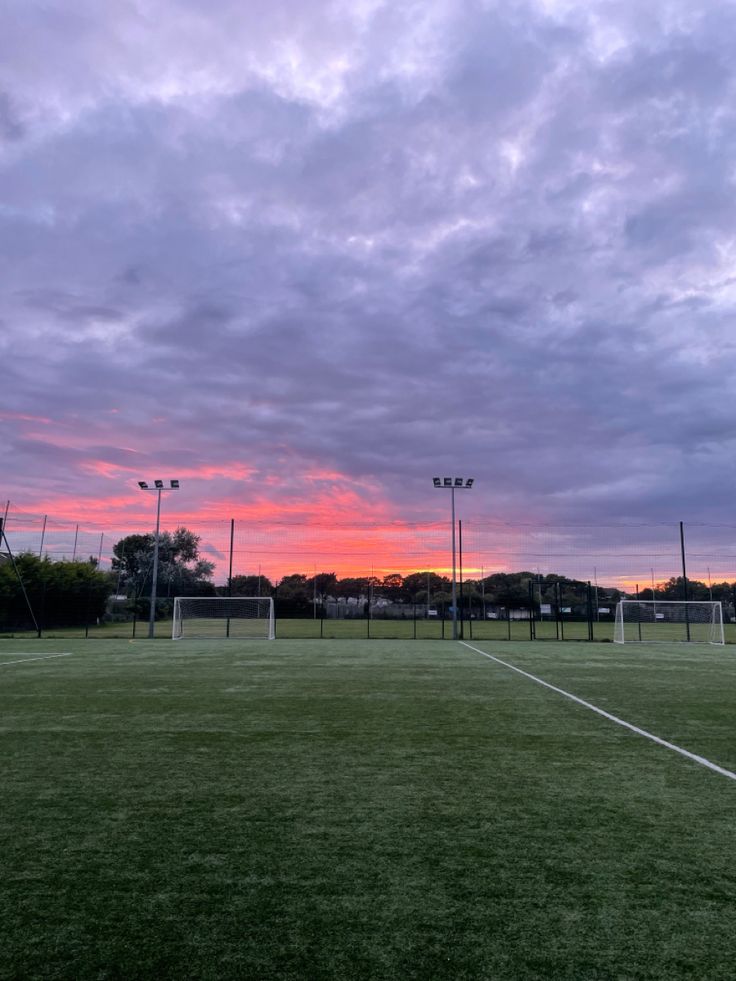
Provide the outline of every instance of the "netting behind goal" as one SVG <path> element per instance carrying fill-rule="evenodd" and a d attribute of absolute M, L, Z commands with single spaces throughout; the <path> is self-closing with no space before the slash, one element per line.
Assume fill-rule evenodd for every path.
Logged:
<path fill-rule="evenodd" d="M 172 639 L 194 639 L 242 638 L 275 639 L 274 603 L 271 597 L 176 597 L 174 603 Z"/>
<path fill-rule="evenodd" d="M 720 602 L 692 601 L 647 601 L 625 600 L 617 604 L 614 634 L 614 642 L 619 643 L 685 642 L 724 644 L 722 607 Z"/>

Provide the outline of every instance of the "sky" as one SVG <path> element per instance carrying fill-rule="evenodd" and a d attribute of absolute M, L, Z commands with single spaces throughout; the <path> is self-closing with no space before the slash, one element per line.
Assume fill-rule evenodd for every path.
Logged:
<path fill-rule="evenodd" d="M 507 529 L 667 524 L 683 521 L 735 526 L 736 160 L 736 3 L 669 0 L 417 0 L 217 0 L 6 0 L 0 19 L 0 496 L 18 510 L 101 527 L 150 527 L 153 499 L 138 490 L 138 479 L 179 478 L 182 489 L 164 507 L 189 524 L 237 520 L 306 528 L 435 526 L 446 519 L 449 495 L 433 490 L 432 475 L 474 476 L 475 487 L 461 499 L 466 521 L 497 522 Z"/>

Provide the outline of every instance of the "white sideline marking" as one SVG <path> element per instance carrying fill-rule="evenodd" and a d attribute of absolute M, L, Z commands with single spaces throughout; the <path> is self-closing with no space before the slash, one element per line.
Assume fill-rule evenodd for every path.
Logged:
<path fill-rule="evenodd" d="M 459 641 L 462 645 L 479 654 L 557 693 L 615 723 L 635 733 L 683 756 L 692 761 L 732 780 L 736 781 L 736 773 L 722 767 L 699 755 L 690 752 L 618 717 L 567 691 L 549 683 L 538 677 L 475 647 L 464 641 Z"/>
<path fill-rule="evenodd" d="M 60 653 L 48 655 L 23 658 L 13 661 L 0 662 L 0 667 L 15 664 L 60 657 L 71 656 L 73 652 L 67 652 L 65 653 Z"/>

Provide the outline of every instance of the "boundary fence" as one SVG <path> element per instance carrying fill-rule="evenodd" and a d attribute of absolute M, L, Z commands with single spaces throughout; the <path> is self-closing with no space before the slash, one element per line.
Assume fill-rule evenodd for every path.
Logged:
<path fill-rule="evenodd" d="M 457 622 L 463 638 L 499 640 L 612 640 L 615 605 L 620 596 L 669 599 L 713 599 L 722 601 L 727 640 L 736 642 L 736 526 L 684 523 L 544 526 L 511 526 L 492 518 L 462 522 L 457 566 L 459 594 Z M 452 610 L 446 588 L 451 574 L 450 523 L 308 526 L 229 521 L 200 522 L 173 516 L 162 527 L 162 533 L 186 525 L 198 538 L 200 557 L 212 561 L 219 593 L 238 577 L 250 578 L 249 595 L 257 589 L 274 596 L 278 634 L 283 637 L 451 638 Z M 8 504 L 0 513 L 5 534 L 0 543 L 0 636 L 57 636 L 135 638 L 146 636 L 151 579 L 145 579 L 134 588 L 112 569 L 113 546 L 127 534 L 148 534 L 147 529 L 90 528 L 78 523 L 23 511 Z M 8 587 L 10 553 L 37 557 L 75 580 L 62 594 L 50 575 L 27 596 L 37 623 L 24 613 L 24 598 Z M 187 595 L 172 577 L 163 578 L 157 592 L 156 636 L 169 636 L 167 618 L 175 595 Z M 299 604 L 288 598 L 282 584 L 297 572 L 308 586 Z M 514 580 L 515 599 L 501 599 L 490 591 L 494 577 Z M 317 581 L 328 572 L 343 590 L 341 595 L 317 594 Z M 346 581 L 372 583 L 370 595 L 346 592 Z M 392 597 L 403 576 L 415 580 L 400 602 Z M 445 594 L 429 585 L 430 576 L 444 576 Z M 88 572 L 101 569 L 107 576 L 104 587 Z M 417 579 L 427 576 L 426 588 Z"/>

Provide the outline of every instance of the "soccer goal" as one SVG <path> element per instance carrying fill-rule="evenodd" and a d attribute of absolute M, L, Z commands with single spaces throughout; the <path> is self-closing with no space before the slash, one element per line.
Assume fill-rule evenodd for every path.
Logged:
<path fill-rule="evenodd" d="M 174 601 L 172 639 L 207 639 L 228 638 L 275 639 L 275 623 L 273 598 L 267 597 L 238 597 L 176 597 Z"/>
<path fill-rule="evenodd" d="M 622 600 L 617 604 L 614 634 L 614 643 L 688 642 L 718 644 L 725 644 L 724 636 L 722 606 L 721 602 L 699 601 L 652 601 Z"/>

